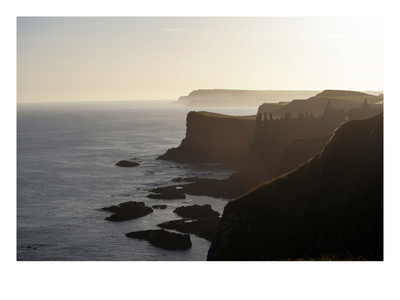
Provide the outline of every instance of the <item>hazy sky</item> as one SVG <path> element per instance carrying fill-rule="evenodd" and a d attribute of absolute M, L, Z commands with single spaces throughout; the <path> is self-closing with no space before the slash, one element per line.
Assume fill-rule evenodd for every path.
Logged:
<path fill-rule="evenodd" d="M 18 17 L 17 22 L 17 102 L 40 101 L 144 100 L 151 99 L 175 99 L 196 89 L 220 88 L 265 90 L 270 89 L 295 89 L 312 90 L 335 89 L 364 90 L 383 90 L 383 19 L 378 18 L 286 17 L 243 17 L 239 18 L 229 17 L 110 17 L 106 18 L 94 17 L 82 18 Z"/>

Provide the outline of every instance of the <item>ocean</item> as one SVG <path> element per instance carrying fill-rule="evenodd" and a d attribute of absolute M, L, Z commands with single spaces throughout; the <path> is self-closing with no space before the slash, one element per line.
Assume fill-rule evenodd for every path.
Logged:
<path fill-rule="evenodd" d="M 16 248 L 18 261 L 205 261 L 211 242 L 191 234 L 192 248 L 178 251 L 166 250 L 156 247 L 145 241 L 127 238 L 124 233 L 157 228 L 158 223 L 181 218 L 172 211 L 177 207 L 198 204 L 210 204 L 215 211 L 222 212 L 227 200 L 203 196 L 188 196 L 182 200 L 159 200 L 147 198 L 150 188 L 174 184 L 170 181 L 177 177 L 192 177 L 225 178 L 236 171 L 211 164 L 200 165 L 178 163 L 155 159 L 170 148 L 177 147 L 185 136 L 187 113 L 195 108 L 184 107 L 167 101 L 121 101 L 117 102 L 23 103 L 17 104 L 17 243 Z M 148 207 L 157 204 L 166 204 L 168 209 L 154 209 L 153 213 L 135 220 L 120 222 L 109 222 L 104 219 L 112 213 L 101 210 L 105 207 L 128 201 L 143 201 Z M 203 110 L 234 115 L 255 115 L 258 107 L 238 107 L 226 108 L 210 107 Z M 142 164 L 138 167 L 126 168 L 114 166 L 119 160 L 134 158 Z"/>

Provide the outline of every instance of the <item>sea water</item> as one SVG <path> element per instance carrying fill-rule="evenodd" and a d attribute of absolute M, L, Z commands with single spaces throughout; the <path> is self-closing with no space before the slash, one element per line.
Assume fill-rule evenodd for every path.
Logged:
<path fill-rule="evenodd" d="M 159 200 L 146 198 L 151 188 L 174 184 L 171 180 L 177 177 L 190 177 L 225 178 L 236 171 L 211 164 L 198 165 L 178 163 L 155 159 L 170 148 L 177 147 L 185 136 L 187 113 L 195 108 L 188 108 L 166 101 L 126 101 L 120 102 L 42 103 L 17 104 L 17 261 L 142 261 L 205 261 L 210 242 L 191 233 L 192 249 L 175 251 L 159 249 L 146 241 L 127 238 L 124 233 L 150 229 L 158 229 L 157 224 L 180 218 L 173 211 L 176 207 L 198 204 L 210 204 L 214 210 L 222 213 L 226 199 L 187 195 L 185 200 Z M 149 215 L 133 220 L 121 222 L 104 221 L 111 213 L 100 208 L 128 201 L 143 201 L 148 207 L 157 204 L 167 204 L 167 209 L 156 209 Z M 203 110 L 234 115 L 255 115 L 257 107 L 213 108 L 202 109 Z M 132 168 L 114 166 L 121 159 L 134 159 L 140 162 L 140 166 Z"/>

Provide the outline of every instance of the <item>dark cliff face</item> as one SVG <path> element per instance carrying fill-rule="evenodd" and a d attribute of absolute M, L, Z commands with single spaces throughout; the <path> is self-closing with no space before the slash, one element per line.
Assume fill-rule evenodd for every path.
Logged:
<path fill-rule="evenodd" d="M 259 172 L 265 172 L 266 178 L 270 179 L 278 174 L 282 157 L 287 146 L 295 139 L 303 139 L 312 140 L 333 132 L 339 125 L 345 121 L 344 116 L 335 116 L 339 112 L 332 109 L 321 118 L 308 117 L 276 119 L 267 119 L 261 120 L 261 115 L 258 119 L 256 126 L 256 131 L 255 138 L 249 149 L 249 163 L 247 168 Z M 312 153 L 308 158 L 310 158 L 320 151 Z"/>
<path fill-rule="evenodd" d="M 179 162 L 202 163 L 219 163 L 232 166 L 240 166 L 246 163 L 250 143 L 253 141 L 255 132 L 255 116 L 243 117 L 236 117 L 217 114 L 204 112 L 189 112 L 187 116 L 187 127 L 186 136 L 179 147 L 170 149 L 163 155 L 158 158 Z"/>
<path fill-rule="evenodd" d="M 360 257 L 371 260 L 383 260 L 383 113 L 368 119 L 349 121 L 338 128 L 324 150 L 303 166 L 285 176 L 276 179 L 257 188 L 245 195 L 228 203 L 224 210 L 223 217 L 208 253 L 208 260 L 276 260 L 299 259 L 321 259 L 325 257 L 333 259 L 356 259 Z"/>
<path fill-rule="evenodd" d="M 203 124 L 207 132 L 203 134 L 199 128 L 203 126 L 194 126 L 192 121 L 187 130 L 187 137 L 177 149 L 170 150 L 160 158 L 175 160 L 181 162 L 203 162 L 199 160 L 204 158 L 206 151 L 211 151 L 207 162 L 211 162 L 210 157 L 214 158 L 218 157 L 219 162 L 228 161 L 236 151 L 247 154 L 247 165 L 237 173 L 232 174 L 229 178 L 222 180 L 211 179 L 198 181 L 184 186 L 182 191 L 187 194 L 206 195 L 215 197 L 232 198 L 243 194 L 262 183 L 295 169 L 310 159 L 316 154 L 321 152 L 329 138 L 326 134 L 330 134 L 344 121 L 344 117 L 340 112 L 333 109 L 327 109 L 324 117 L 320 118 L 305 115 L 299 118 L 269 119 L 258 115 L 255 121 L 255 133 L 252 141 L 248 140 L 241 144 L 242 148 L 238 147 L 239 139 L 236 132 L 214 134 L 218 139 L 214 142 L 210 137 L 212 133 L 218 132 L 219 125 L 214 123 L 213 127 L 209 126 L 210 119 L 206 118 L 196 124 Z M 218 150 L 210 145 L 218 143 L 223 151 Z M 224 116 L 224 125 L 229 120 L 229 116 Z M 244 126 L 244 123 L 234 122 L 238 126 Z M 232 159 L 230 161 L 237 161 L 236 167 L 240 160 L 236 156 L 236 160 Z M 240 120 L 240 117 L 231 117 L 232 120 Z M 228 129 L 225 125 L 225 130 L 233 130 L 232 125 Z M 210 113 L 194 113 L 204 115 Z M 189 115 L 188 121 L 194 117 Z M 242 127 L 236 127 L 236 131 Z"/>
<path fill-rule="evenodd" d="M 316 154 L 321 152 L 329 141 L 332 135 L 333 134 L 329 134 L 313 139 L 296 139 L 289 143 L 283 152 L 278 174 L 284 174 L 291 171 L 295 169 L 301 165 L 306 162 Z"/>

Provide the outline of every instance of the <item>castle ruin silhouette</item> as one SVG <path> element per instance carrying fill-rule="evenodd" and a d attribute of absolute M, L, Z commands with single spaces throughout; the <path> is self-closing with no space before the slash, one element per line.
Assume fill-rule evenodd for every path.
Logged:
<path fill-rule="evenodd" d="M 292 117 L 291 112 L 286 112 L 284 118 L 273 117 L 273 113 L 259 113 L 256 118 L 256 128 L 254 142 L 250 145 L 249 154 L 249 167 L 255 172 L 267 172 L 270 177 L 278 176 L 283 153 L 290 142 L 297 139 L 311 140 L 331 134 L 343 123 L 350 120 L 366 118 L 381 112 L 382 108 L 371 108 L 366 98 L 363 103 L 359 108 L 351 109 L 347 112 L 343 109 L 334 109 L 329 101 L 328 101 L 323 115 L 315 116 L 311 113 L 298 113 L 297 117 Z"/>

